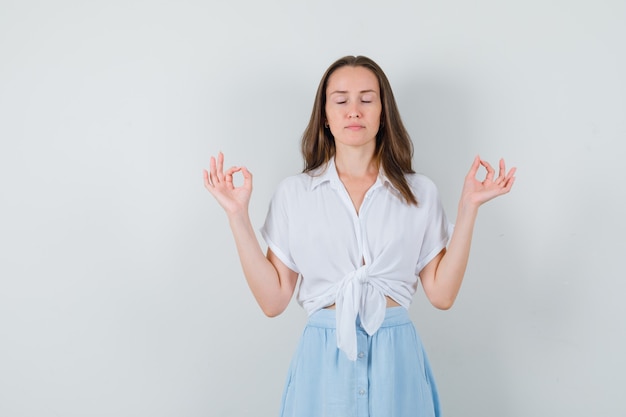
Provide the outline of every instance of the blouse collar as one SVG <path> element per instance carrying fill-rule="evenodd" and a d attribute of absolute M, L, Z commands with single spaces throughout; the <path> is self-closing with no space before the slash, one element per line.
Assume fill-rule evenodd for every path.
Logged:
<path fill-rule="evenodd" d="M 310 185 L 310 189 L 311 191 L 318 187 L 321 183 L 329 182 L 332 188 L 336 189 L 343 185 L 338 175 L 335 163 L 334 155 L 326 164 L 319 167 L 314 170 L 309 174 L 312 179 Z M 376 184 L 387 185 L 397 192 L 399 192 L 386 175 L 381 165 L 376 183 Z"/>

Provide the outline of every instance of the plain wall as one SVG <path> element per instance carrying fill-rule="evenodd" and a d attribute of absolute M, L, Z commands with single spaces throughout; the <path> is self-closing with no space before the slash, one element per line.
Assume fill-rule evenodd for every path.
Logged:
<path fill-rule="evenodd" d="M 476 153 L 494 163 L 501 157 L 519 168 L 514 191 L 480 209 L 469 268 L 456 305 L 445 313 L 431 307 L 420 289 L 410 310 L 434 366 L 445 416 L 626 416 L 623 390 L 626 385 L 626 283 L 624 279 L 626 92 L 626 3 L 622 1 L 307 1 L 0 1 L 0 416 L 276 416 L 287 368 L 307 317 L 294 301 L 278 319 L 265 319 L 245 284 L 225 215 L 201 183 L 210 155 L 224 151 L 228 165 L 246 165 L 254 174 L 255 187 L 250 212 L 258 230 L 277 182 L 302 170 L 299 146 L 320 77 L 330 62 L 346 54 L 365 54 L 378 62 L 390 78 L 401 112 L 415 144 L 414 168 L 435 180 L 452 222 L 463 179 Z"/>

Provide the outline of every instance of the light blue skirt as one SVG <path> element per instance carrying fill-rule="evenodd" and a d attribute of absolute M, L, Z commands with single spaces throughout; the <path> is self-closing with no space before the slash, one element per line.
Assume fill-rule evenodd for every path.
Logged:
<path fill-rule="evenodd" d="M 285 417 L 430 417 L 441 416 L 438 395 L 434 379 L 424 348 L 406 309 L 402 307 L 387 308 L 385 320 L 377 332 L 371 337 L 361 327 L 357 318 L 357 361 L 351 361 L 337 348 L 335 311 L 327 309 L 318 311 L 310 316 L 290 367 L 283 395 L 280 416 Z"/>

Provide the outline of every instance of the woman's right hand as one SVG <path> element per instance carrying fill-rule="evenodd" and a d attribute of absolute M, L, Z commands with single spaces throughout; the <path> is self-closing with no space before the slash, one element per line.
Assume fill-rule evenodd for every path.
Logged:
<path fill-rule="evenodd" d="M 205 187 L 216 199 L 228 215 L 240 213 L 247 211 L 252 189 L 252 174 L 244 167 L 238 167 L 234 166 L 223 172 L 224 155 L 220 152 L 217 158 L 213 157 L 210 158 L 210 171 L 203 170 Z M 243 185 L 236 187 L 233 184 L 233 173 L 241 172 L 244 180 Z"/>

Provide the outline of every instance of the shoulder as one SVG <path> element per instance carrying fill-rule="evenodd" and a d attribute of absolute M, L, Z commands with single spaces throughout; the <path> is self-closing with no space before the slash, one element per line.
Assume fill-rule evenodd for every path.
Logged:
<path fill-rule="evenodd" d="M 311 188 L 311 176 L 305 173 L 298 174 L 289 176 L 281 180 L 278 184 L 274 192 L 273 200 L 292 199 Z"/>
<path fill-rule="evenodd" d="M 276 187 L 276 191 L 296 191 L 302 189 L 306 189 L 310 187 L 311 181 L 311 175 L 304 173 L 292 175 L 281 180 Z"/>
<path fill-rule="evenodd" d="M 415 173 L 411 174 L 406 174 L 405 177 L 409 185 L 419 201 L 421 197 L 429 197 L 433 195 L 437 195 L 438 192 L 436 184 L 427 176 L 423 174 L 419 173 Z"/>
<path fill-rule="evenodd" d="M 440 196 L 439 191 L 434 181 L 426 175 L 419 173 L 412 174 L 406 174 L 406 179 L 418 202 L 418 207 L 432 209 L 440 204 Z"/>

